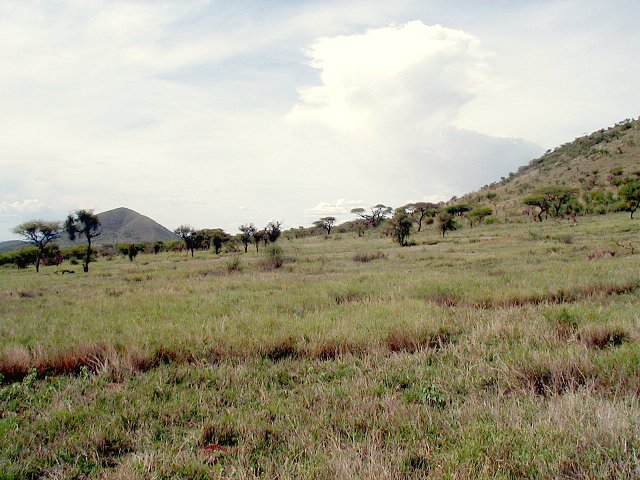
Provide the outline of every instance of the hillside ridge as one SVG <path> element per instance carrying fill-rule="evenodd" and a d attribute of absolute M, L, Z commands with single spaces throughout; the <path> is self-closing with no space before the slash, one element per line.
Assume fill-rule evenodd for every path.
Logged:
<path fill-rule="evenodd" d="M 583 195 L 597 192 L 605 194 L 617 192 L 617 187 L 611 183 L 615 176 L 621 177 L 627 175 L 640 176 L 640 118 L 638 119 L 626 119 L 611 126 L 577 138 L 548 151 L 544 154 L 497 181 L 454 199 L 452 203 L 490 204 L 505 216 L 517 214 L 523 207 L 522 199 L 539 188 L 551 185 L 564 186 L 576 188 Z"/>

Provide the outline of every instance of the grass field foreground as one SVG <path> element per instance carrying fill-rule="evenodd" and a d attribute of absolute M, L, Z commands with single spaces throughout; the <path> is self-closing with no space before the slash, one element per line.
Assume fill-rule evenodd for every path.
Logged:
<path fill-rule="evenodd" d="M 620 214 L 582 218 L 579 222 L 509 223 L 465 229 L 440 238 L 433 230 L 414 235 L 416 246 L 401 248 L 374 233 L 359 239 L 347 234 L 279 241 L 285 261 L 276 269 L 264 253 L 214 255 L 197 251 L 194 260 L 179 252 L 140 256 L 133 262 L 120 258 L 93 263 L 89 274 L 57 275 L 50 266 L 40 272 L 0 269 L 0 478 L 637 478 L 640 474 L 639 392 L 640 256 L 620 246 L 639 241 L 640 223 Z"/>

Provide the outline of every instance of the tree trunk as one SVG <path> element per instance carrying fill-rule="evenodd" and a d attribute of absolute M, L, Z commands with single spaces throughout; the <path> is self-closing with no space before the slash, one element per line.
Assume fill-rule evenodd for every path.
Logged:
<path fill-rule="evenodd" d="M 89 269 L 90 256 L 91 252 L 91 237 L 87 236 L 88 245 L 84 266 L 83 264 L 83 269 L 84 273 L 88 273 Z"/>
<path fill-rule="evenodd" d="M 245 242 L 244 247 L 245 253 L 247 253 L 248 248 L 248 244 L 246 243 Z"/>

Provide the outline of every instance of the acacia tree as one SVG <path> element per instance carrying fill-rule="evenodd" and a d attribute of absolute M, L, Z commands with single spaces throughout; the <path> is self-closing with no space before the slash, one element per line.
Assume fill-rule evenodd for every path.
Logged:
<path fill-rule="evenodd" d="M 256 251 L 258 254 L 259 250 L 259 245 L 260 241 L 264 241 L 265 238 L 267 238 L 266 233 L 264 230 L 258 230 L 254 228 L 253 232 L 252 233 L 252 238 L 256 246 Z"/>
<path fill-rule="evenodd" d="M 81 236 L 85 236 L 87 243 L 87 249 L 83 266 L 83 270 L 86 274 L 89 270 L 89 264 L 91 260 L 91 243 L 92 239 L 98 236 L 102 233 L 101 225 L 99 220 L 92 210 L 78 210 L 66 218 L 64 228 L 67 233 L 70 240 L 72 241 Z"/>
<path fill-rule="evenodd" d="M 468 215 L 469 222 L 471 227 L 473 227 L 474 220 L 477 223 L 482 223 L 486 217 L 490 216 L 493 212 L 490 207 L 476 207 L 469 212 Z"/>
<path fill-rule="evenodd" d="M 269 242 L 273 243 L 277 241 L 280 236 L 282 232 L 281 227 L 281 222 L 269 222 L 265 228 L 264 231 Z"/>
<path fill-rule="evenodd" d="M 221 229 L 210 229 L 211 241 L 213 245 L 216 255 L 219 254 L 222 247 L 224 243 L 229 242 L 232 237 Z"/>
<path fill-rule="evenodd" d="M 559 186 L 548 186 L 535 191 L 533 196 L 524 197 L 523 201 L 526 205 L 533 206 L 540 208 L 540 212 L 536 216 L 538 221 L 542 221 L 542 214 L 549 214 L 556 217 L 560 216 L 563 210 L 563 206 L 571 200 L 576 195 L 576 189 Z"/>
<path fill-rule="evenodd" d="M 428 217 L 434 217 L 437 213 L 439 209 L 438 205 L 433 203 L 425 202 L 418 202 L 414 203 L 411 203 L 404 206 L 399 209 L 404 210 L 408 214 L 411 219 L 417 226 L 417 231 L 420 232 L 424 219 Z"/>
<path fill-rule="evenodd" d="M 134 259 L 139 253 L 144 252 L 145 248 L 144 244 L 138 244 L 133 243 L 129 244 L 122 244 L 118 246 L 118 251 L 122 254 L 128 257 L 130 261 L 133 261 Z"/>
<path fill-rule="evenodd" d="M 457 216 L 462 216 L 471 210 L 471 206 L 464 204 L 461 204 L 457 205 L 452 205 L 446 208 L 446 212 L 452 215 Z"/>
<path fill-rule="evenodd" d="M 36 272 L 39 272 L 40 262 L 44 259 L 45 248 L 49 242 L 58 237 L 62 232 L 60 223 L 55 221 L 49 222 L 41 220 L 34 220 L 22 223 L 13 228 L 13 233 L 23 236 L 26 241 L 34 245 L 37 249 L 37 256 L 35 262 Z"/>
<path fill-rule="evenodd" d="M 528 196 L 523 199 L 523 203 L 529 206 L 540 208 L 540 212 L 536 213 L 534 218 L 538 221 L 542 222 L 542 215 L 547 213 L 550 207 L 550 205 L 546 198 L 543 195 L 537 194 Z"/>
<path fill-rule="evenodd" d="M 200 240 L 199 236 L 196 232 L 194 228 L 189 225 L 182 225 L 174 230 L 174 233 L 180 237 L 183 240 L 188 251 L 190 251 L 193 259 L 195 249 Z"/>
<path fill-rule="evenodd" d="M 625 185 L 621 187 L 618 193 L 620 197 L 625 204 L 625 210 L 629 211 L 632 219 L 635 212 L 640 206 L 640 179 L 627 179 Z"/>
<path fill-rule="evenodd" d="M 253 237 L 256 232 L 256 227 L 252 224 L 244 225 L 239 226 L 240 234 L 240 239 L 244 247 L 245 253 L 247 253 L 249 243 L 251 243 Z"/>
<path fill-rule="evenodd" d="M 412 229 L 413 221 L 411 217 L 402 209 L 398 209 L 389 222 L 389 226 L 391 227 L 391 233 L 396 241 L 402 246 L 406 246 Z"/>
<path fill-rule="evenodd" d="M 313 223 L 313 225 L 324 230 L 326 230 L 328 236 L 329 235 L 330 235 L 331 230 L 333 226 L 334 226 L 336 222 L 336 218 L 331 216 L 327 216 L 329 217 L 323 217 Z"/>
<path fill-rule="evenodd" d="M 360 217 L 366 221 L 372 228 L 376 228 L 378 226 L 390 215 L 393 210 L 391 207 L 386 206 L 382 204 L 378 204 L 370 207 L 370 213 L 363 208 L 354 208 L 350 212 Z"/>
<path fill-rule="evenodd" d="M 443 239 L 447 231 L 453 231 L 457 230 L 458 226 L 455 220 L 453 215 L 447 212 L 442 212 L 438 217 L 438 229 L 441 231 Z"/>

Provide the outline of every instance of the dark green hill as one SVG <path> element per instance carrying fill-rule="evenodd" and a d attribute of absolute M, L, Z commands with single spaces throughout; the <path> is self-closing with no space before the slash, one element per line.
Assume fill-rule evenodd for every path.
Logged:
<path fill-rule="evenodd" d="M 557 185 L 577 188 L 582 195 L 598 192 L 616 192 L 615 177 L 633 176 L 640 175 L 640 120 L 625 120 L 609 128 L 600 130 L 548 151 L 542 156 L 504 177 L 499 181 L 484 186 L 478 191 L 466 194 L 455 202 L 491 205 L 497 212 L 507 214 L 516 214 L 523 209 L 522 199 L 537 189 L 551 185 Z"/>

